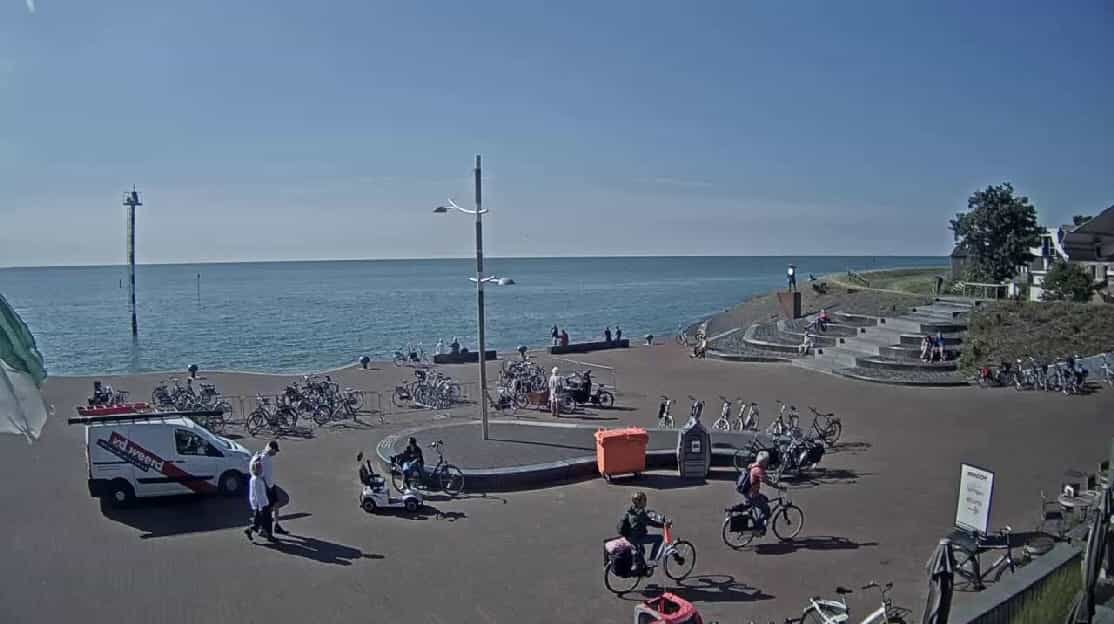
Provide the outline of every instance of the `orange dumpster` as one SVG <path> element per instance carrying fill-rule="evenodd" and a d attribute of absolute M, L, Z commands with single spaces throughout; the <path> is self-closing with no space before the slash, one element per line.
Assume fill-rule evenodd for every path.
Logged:
<path fill-rule="evenodd" d="M 643 428 L 625 428 L 624 429 L 598 430 L 595 434 L 597 445 L 597 458 L 598 470 L 603 477 L 608 480 L 614 475 L 621 474 L 638 474 L 646 470 L 646 450 L 648 443 L 648 434 Z"/>

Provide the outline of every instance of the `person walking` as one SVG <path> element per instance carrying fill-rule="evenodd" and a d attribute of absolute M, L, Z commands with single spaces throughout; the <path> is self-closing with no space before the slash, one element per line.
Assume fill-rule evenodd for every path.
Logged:
<path fill-rule="evenodd" d="M 605 342 L 609 343 L 612 342 L 612 333 L 610 327 L 606 327 L 604 333 Z"/>
<path fill-rule="evenodd" d="M 275 541 L 271 525 L 271 508 L 266 486 L 262 473 L 262 461 L 257 461 L 257 456 L 249 463 L 249 471 L 251 475 L 249 485 L 249 504 L 252 510 L 252 525 L 244 531 L 249 541 L 253 541 L 253 536 L 256 531 L 269 541 Z"/>
<path fill-rule="evenodd" d="M 615 332 L 615 340 L 617 341 L 621 341 L 622 339 L 622 332 L 621 327 L 617 324 Z"/>
<path fill-rule="evenodd" d="M 557 346 L 559 341 L 559 333 L 558 326 L 554 325 L 551 332 L 552 342 L 552 346 Z"/>
<path fill-rule="evenodd" d="M 787 271 L 788 290 L 793 292 L 796 288 L 796 266 L 793 264 L 789 264 Z"/>
<path fill-rule="evenodd" d="M 274 479 L 273 457 L 279 453 L 279 446 L 277 440 L 271 440 L 263 451 L 259 452 L 256 456 L 261 466 L 261 475 L 266 486 L 268 498 L 270 503 L 270 515 L 273 515 L 273 532 L 284 535 L 288 533 L 278 522 L 279 509 L 288 505 L 290 501 L 289 496 L 284 489 L 278 486 Z"/>
<path fill-rule="evenodd" d="M 551 375 L 548 381 L 549 393 L 549 401 L 552 416 L 556 418 L 560 416 L 559 409 L 559 399 L 558 394 L 562 386 L 562 381 L 559 375 L 559 368 L 554 366 Z"/>

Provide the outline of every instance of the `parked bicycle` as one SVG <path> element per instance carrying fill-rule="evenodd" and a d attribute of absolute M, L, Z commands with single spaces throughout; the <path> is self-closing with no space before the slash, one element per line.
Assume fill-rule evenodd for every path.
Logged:
<path fill-rule="evenodd" d="M 245 427 L 250 435 L 254 436 L 266 428 L 273 435 L 278 435 L 295 431 L 297 423 L 297 412 L 289 405 L 260 395 L 256 395 L 257 406 L 246 419 Z"/>
<path fill-rule="evenodd" d="M 675 426 L 673 418 L 671 415 L 671 409 L 674 401 L 665 395 L 661 395 L 661 400 L 659 404 L 658 415 L 658 427 L 664 429 L 673 429 Z"/>
<path fill-rule="evenodd" d="M 767 428 L 766 433 L 771 436 L 801 436 L 799 424 L 799 414 L 796 407 L 792 405 L 788 405 L 777 399 L 778 409 L 778 413 L 777 417 Z"/>
<path fill-rule="evenodd" d="M 854 591 L 839 586 L 835 590 L 839 598 L 835 600 L 826 600 L 819 597 L 810 597 L 808 606 L 802 612 L 801 624 L 850 624 L 850 611 L 845 597 Z M 881 593 L 881 604 L 879 608 L 865 617 L 859 624 L 886 624 L 896 619 L 898 615 L 889 596 L 894 584 L 890 581 L 881 587 L 877 582 L 872 581 L 862 587 L 863 592 L 870 589 L 879 589 Z"/>
<path fill-rule="evenodd" d="M 396 386 L 392 394 L 392 403 L 398 407 L 413 406 L 431 409 L 446 409 L 463 399 L 463 391 L 461 385 L 448 376 L 436 370 L 425 371 L 417 368 L 414 372 L 415 377 L 413 381 Z"/>
<path fill-rule="evenodd" d="M 418 343 L 418 347 L 408 344 L 403 348 L 395 350 L 393 357 L 393 363 L 397 366 L 417 366 L 427 364 L 428 362 L 422 343 Z"/>
<path fill-rule="evenodd" d="M 714 430 L 721 431 L 730 431 L 732 428 L 731 417 L 732 401 L 721 395 L 720 398 L 722 402 L 721 411 L 719 418 L 713 422 L 712 427 Z"/>
<path fill-rule="evenodd" d="M 758 535 L 754 508 L 745 501 L 726 509 L 721 531 L 722 540 L 728 546 L 737 550 L 750 544 Z M 770 504 L 770 515 L 766 523 L 780 541 L 789 541 L 798 536 L 804 525 L 804 511 L 792 502 L 787 490 L 779 487 L 779 494 Z"/>
<path fill-rule="evenodd" d="M 812 406 L 808 406 L 813 415 L 813 419 L 810 428 L 813 434 L 820 439 L 830 448 L 834 446 L 840 438 L 842 431 L 842 426 L 841 419 L 833 413 L 822 413 Z"/>
<path fill-rule="evenodd" d="M 444 457 L 443 451 L 444 443 L 440 439 L 428 445 L 438 454 L 438 461 L 432 468 L 424 466 L 415 477 L 411 477 L 411 485 L 426 491 L 441 491 L 452 497 L 456 497 L 463 491 L 464 479 L 463 472 L 456 466 L 447 462 Z M 404 477 L 401 464 L 396 456 L 391 458 L 391 471 L 392 484 L 399 493 L 403 493 L 405 489 Z"/>

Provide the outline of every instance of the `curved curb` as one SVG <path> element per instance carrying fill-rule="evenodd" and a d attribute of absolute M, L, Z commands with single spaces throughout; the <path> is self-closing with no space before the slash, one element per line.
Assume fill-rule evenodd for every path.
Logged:
<path fill-rule="evenodd" d="M 535 489 L 599 477 L 596 455 L 571 458 L 558 461 L 499 468 L 461 469 L 464 476 L 464 492 L 499 492 Z M 382 463 L 389 466 L 394 444 L 400 439 L 426 431 L 452 426 L 458 426 L 466 423 L 457 422 L 410 428 L 385 437 L 376 445 L 376 453 Z M 648 450 L 646 454 L 646 470 L 676 467 L 676 452 L 672 449 L 659 450 Z M 515 420 L 493 419 L 488 423 L 516 425 L 528 427 L 549 427 L 578 428 L 598 430 L 599 426 L 568 423 L 527 423 Z M 713 442 L 712 465 L 721 466 L 733 466 L 733 457 L 738 447 L 721 444 L 718 448 Z M 746 432 L 709 432 L 718 435 L 745 435 L 749 439 L 753 434 Z M 646 431 L 677 431 L 648 427 Z"/>
<path fill-rule="evenodd" d="M 767 356 L 756 355 L 734 354 L 712 350 L 708 350 L 706 356 L 723 361 L 736 362 L 763 363 L 788 363 L 792 361 L 791 358 L 771 355 Z"/>
<path fill-rule="evenodd" d="M 971 384 L 966 381 L 955 381 L 951 382 L 939 381 L 895 380 L 871 377 L 854 373 L 849 373 L 835 368 L 832 373 L 842 377 L 859 381 L 899 386 L 918 387 L 953 387 L 968 386 Z"/>

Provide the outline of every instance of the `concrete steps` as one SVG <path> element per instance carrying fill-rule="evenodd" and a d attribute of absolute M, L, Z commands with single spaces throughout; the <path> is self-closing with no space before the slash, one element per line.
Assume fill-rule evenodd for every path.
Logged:
<path fill-rule="evenodd" d="M 875 368 L 884 369 L 907 370 L 952 371 L 957 370 L 957 365 L 954 361 L 936 362 L 924 362 L 918 359 L 908 360 L 903 360 L 891 359 L 880 357 L 861 357 L 856 359 L 856 365 L 860 368 Z"/>

